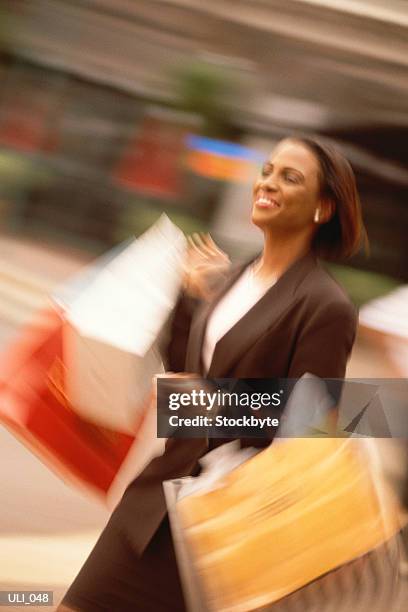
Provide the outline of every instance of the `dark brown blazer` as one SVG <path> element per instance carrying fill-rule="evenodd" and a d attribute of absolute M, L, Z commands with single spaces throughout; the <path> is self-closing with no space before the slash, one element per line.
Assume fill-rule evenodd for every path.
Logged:
<path fill-rule="evenodd" d="M 267 292 L 217 343 L 207 377 L 222 378 L 297 378 L 308 372 L 323 378 L 343 378 L 355 335 L 357 317 L 355 309 L 343 291 L 318 262 L 312 254 L 308 254 L 293 264 Z M 164 455 L 153 460 L 128 489 L 123 520 L 134 525 L 130 535 L 134 549 L 141 554 L 167 513 L 162 487 L 162 481 L 197 473 L 199 457 L 205 453 L 208 446 L 206 440 L 169 439 Z M 169 370 L 203 374 L 201 355 L 207 320 L 218 301 L 229 289 L 245 268 L 241 266 L 234 271 L 216 297 L 211 303 L 193 308 L 188 300 L 181 301 L 174 319 L 172 337 L 169 347 Z"/>

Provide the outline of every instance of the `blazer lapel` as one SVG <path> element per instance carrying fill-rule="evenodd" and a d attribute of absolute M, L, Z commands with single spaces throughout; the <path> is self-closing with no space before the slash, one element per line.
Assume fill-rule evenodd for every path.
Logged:
<path fill-rule="evenodd" d="M 265 294 L 217 343 L 207 377 L 222 377 L 232 370 L 233 366 L 258 338 L 277 322 L 284 313 L 293 303 L 297 287 L 311 269 L 317 265 L 314 255 L 308 254 L 293 264 Z M 245 268 L 247 264 L 240 267 L 214 301 L 203 310 L 197 320 L 197 326 L 192 328 L 191 346 L 189 342 L 188 356 L 195 367 L 192 371 L 202 372 L 201 352 L 207 321 L 217 303 L 229 289 Z"/>

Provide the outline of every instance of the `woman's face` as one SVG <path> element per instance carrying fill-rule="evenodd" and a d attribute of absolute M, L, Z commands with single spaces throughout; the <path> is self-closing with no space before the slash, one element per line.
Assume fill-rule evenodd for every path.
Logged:
<path fill-rule="evenodd" d="M 312 152 L 301 143 L 289 140 L 284 140 L 279 143 L 263 166 L 261 174 L 254 185 L 253 194 L 252 220 L 254 224 L 263 229 L 269 228 L 294 233 L 301 232 L 309 228 L 312 232 L 315 228 L 314 219 L 316 208 L 320 208 L 319 164 Z"/>

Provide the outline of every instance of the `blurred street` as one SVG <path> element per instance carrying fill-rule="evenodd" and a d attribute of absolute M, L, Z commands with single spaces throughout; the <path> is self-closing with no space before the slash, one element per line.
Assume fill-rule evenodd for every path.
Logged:
<path fill-rule="evenodd" d="M 67 585 L 73 578 L 96 539 L 108 516 L 108 512 L 99 501 L 86 497 L 71 487 L 66 485 L 6 430 L 2 426 L 0 430 L 2 501 L 0 508 L 0 590 L 13 589 L 42 589 L 54 591 L 54 604 L 61 598 Z M 9 236 L 1 236 L 0 241 L 0 342 L 1 351 L 12 340 L 21 324 L 29 320 L 33 312 L 48 301 L 47 295 L 61 281 L 71 275 L 86 263 L 85 255 L 64 249 L 48 249 L 27 241 L 21 242 Z"/>
<path fill-rule="evenodd" d="M 54 604 L 58 602 L 92 547 L 109 514 L 99 501 L 90 499 L 71 487 L 66 485 L 37 459 L 5 429 L 0 428 L 0 446 L 2 450 L 0 466 L 0 481 L 2 485 L 2 503 L 0 507 L 0 590 L 11 589 L 41 589 L 54 591 Z M 79 251 L 46 247 L 8 235 L 0 237 L 0 346 L 2 350 L 17 332 L 19 326 L 29 319 L 35 309 L 47 302 L 47 294 L 78 270 L 89 260 L 89 256 Z M 384 361 L 380 352 L 376 353 L 360 341 L 356 343 L 348 372 L 349 376 L 379 377 L 390 375 L 391 370 Z M 401 457 L 396 453 L 391 459 L 390 469 L 398 474 L 401 470 Z M 408 597 L 408 580 L 404 584 L 404 598 Z M 401 602 L 401 612 L 405 609 Z M 17 610 L 26 608 L 13 607 Z"/>

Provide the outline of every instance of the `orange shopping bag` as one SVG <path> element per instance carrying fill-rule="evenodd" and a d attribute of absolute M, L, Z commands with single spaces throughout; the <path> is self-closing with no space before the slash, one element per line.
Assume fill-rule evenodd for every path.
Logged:
<path fill-rule="evenodd" d="M 295 438 L 276 441 L 270 446 L 206 487 L 182 494 L 181 480 L 164 483 L 181 575 L 184 579 L 187 599 L 195 604 L 190 608 L 196 612 L 251 612 L 276 603 L 304 588 L 323 576 L 369 554 L 378 552 L 382 560 L 384 576 L 395 576 L 395 570 L 386 572 L 388 549 L 396 545 L 395 538 L 401 527 L 397 504 L 383 482 L 373 458 L 373 439 Z M 296 609 L 307 609 L 307 592 L 303 591 L 304 599 Z M 327 609 L 326 605 L 313 606 L 313 610 Z M 194 478 L 184 480 L 191 487 Z M 285 610 L 293 609 L 280 602 Z M 341 582 L 334 589 L 342 590 Z"/>

